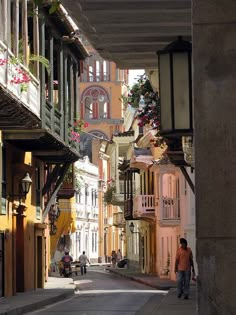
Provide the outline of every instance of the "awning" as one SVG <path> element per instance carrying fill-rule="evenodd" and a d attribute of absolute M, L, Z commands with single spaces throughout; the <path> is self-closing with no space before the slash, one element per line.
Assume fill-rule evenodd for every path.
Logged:
<path fill-rule="evenodd" d="M 146 170 L 153 165 L 153 156 L 150 150 L 151 149 L 148 149 L 134 148 L 133 155 L 131 158 L 130 163 L 130 167 L 132 168 L 136 168 L 144 170 Z"/>
<path fill-rule="evenodd" d="M 51 254 L 54 254 L 56 249 L 57 243 L 61 236 L 63 235 L 67 235 L 76 231 L 76 212 L 73 204 L 71 199 L 69 200 L 65 200 L 61 199 L 58 206 L 60 210 L 60 215 L 58 219 L 55 223 L 57 228 L 56 234 L 55 235 L 51 235 Z"/>

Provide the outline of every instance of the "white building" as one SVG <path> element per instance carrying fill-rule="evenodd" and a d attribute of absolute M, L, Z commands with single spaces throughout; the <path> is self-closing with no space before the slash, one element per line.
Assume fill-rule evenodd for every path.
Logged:
<path fill-rule="evenodd" d="M 71 236 L 72 242 L 71 253 L 75 261 L 85 250 L 86 254 L 91 262 L 98 262 L 98 167 L 90 162 L 87 156 L 80 160 L 75 163 L 75 168 L 76 188 L 75 197 L 76 205 L 75 203 L 76 215 L 76 231 Z"/>

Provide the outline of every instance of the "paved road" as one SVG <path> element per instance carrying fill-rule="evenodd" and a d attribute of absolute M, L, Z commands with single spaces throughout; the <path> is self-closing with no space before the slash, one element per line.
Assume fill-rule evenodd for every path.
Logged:
<path fill-rule="evenodd" d="M 88 271 L 87 275 L 74 277 L 77 289 L 75 296 L 66 301 L 60 302 L 37 311 L 27 314 L 48 315 L 67 315 L 130 315 L 141 314 L 145 315 L 148 308 L 162 300 L 167 291 L 162 291 L 154 290 L 142 284 L 111 274 L 100 268 L 91 267 Z"/>

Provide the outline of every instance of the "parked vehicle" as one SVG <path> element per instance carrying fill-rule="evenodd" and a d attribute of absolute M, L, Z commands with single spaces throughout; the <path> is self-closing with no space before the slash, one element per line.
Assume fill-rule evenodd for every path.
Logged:
<path fill-rule="evenodd" d="M 122 259 L 117 263 L 117 265 L 119 268 L 123 268 L 127 267 L 128 261 L 128 259 L 126 258 Z"/>
<path fill-rule="evenodd" d="M 75 261 L 71 264 L 72 274 L 74 272 L 76 276 L 77 276 L 80 271 L 80 262 L 79 261 Z"/>

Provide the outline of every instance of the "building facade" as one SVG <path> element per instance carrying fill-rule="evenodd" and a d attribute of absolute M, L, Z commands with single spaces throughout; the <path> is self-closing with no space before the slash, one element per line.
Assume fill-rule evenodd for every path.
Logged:
<path fill-rule="evenodd" d="M 98 225 L 99 221 L 98 219 L 99 215 L 98 206 L 98 180 L 99 176 L 98 171 L 98 167 L 90 162 L 88 157 L 86 156 L 81 160 L 75 162 L 75 179 L 76 183 L 75 188 L 75 209 L 76 213 L 75 230 L 71 237 L 71 254 L 75 261 L 77 260 L 84 250 L 91 263 L 95 263 L 98 262 L 98 248 L 99 240 Z"/>
<path fill-rule="evenodd" d="M 123 129 L 124 105 L 122 99 L 122 95 L 127 95 L 128 74 L 128 70 L 120 70 L 114 63 L 107 61 L 100 57 L 98 53 L 93 50 L 90 57 L 83 62 L 83 73 L 80 79 L 79 93 L 80 95 L 80 115 L 82 119 L 88 123 L 88 127 L 81 132 L 80 151 L 82 156 L 88 156 L 91 162 L 98 166 L 99 174 L 98 199 L 99 201 L 99 235 L 98 239 L 99 249 L 99 261 L 110 261 L 112 249 L 117 251 L 124 243 L 120 241 L 121 237 L 121 230 L 113 225 L 113 212 L 118 210 L 113 210 L 113 206 L 104 200 L 104 194 L 106 193 L 108 185 L 112 181 L 112 176 L 110 170 L 110 163 L 108 155 L 105 153 L 106 147 L 113 135 L 118 133 Z"/>
<path fill-rule="evenodd" d="M 72 46 L 62 41 L 62 35 L 68 36 L 75 28 L 68 16 L 65 20 L 65 9 L 60 5 L 54 13 L 49 13 L 51 6 L 50 2 L 35 8 L 33 1 L 10 1 L 2 0 L 0 4 L 1 19 L 0 26 L 0 96 L 1 164 L 1 185 L 0 232 L 1 236 L 0 283 L 0 296 L 6 296 L 43 287 L 47 277 L 50 259 L 49 231 L 48 226 L 48 214 L 50 210 L 56 203 L 56 196 L 60 186 L 71 164 L 78 159 L 79 155 L 75 144 L 71 142 L 71 136 L 69 130 L 73 125 L 78 98 L 77 93 L 73 87 L 76 83 L 80 72 L 79 65 L 80 61 L 86 57 L 87 53 L 80 41 L 76 39 Z M 32 184 L 28 193 L 22 190 L 22 183 L 25 179 Z"/>

